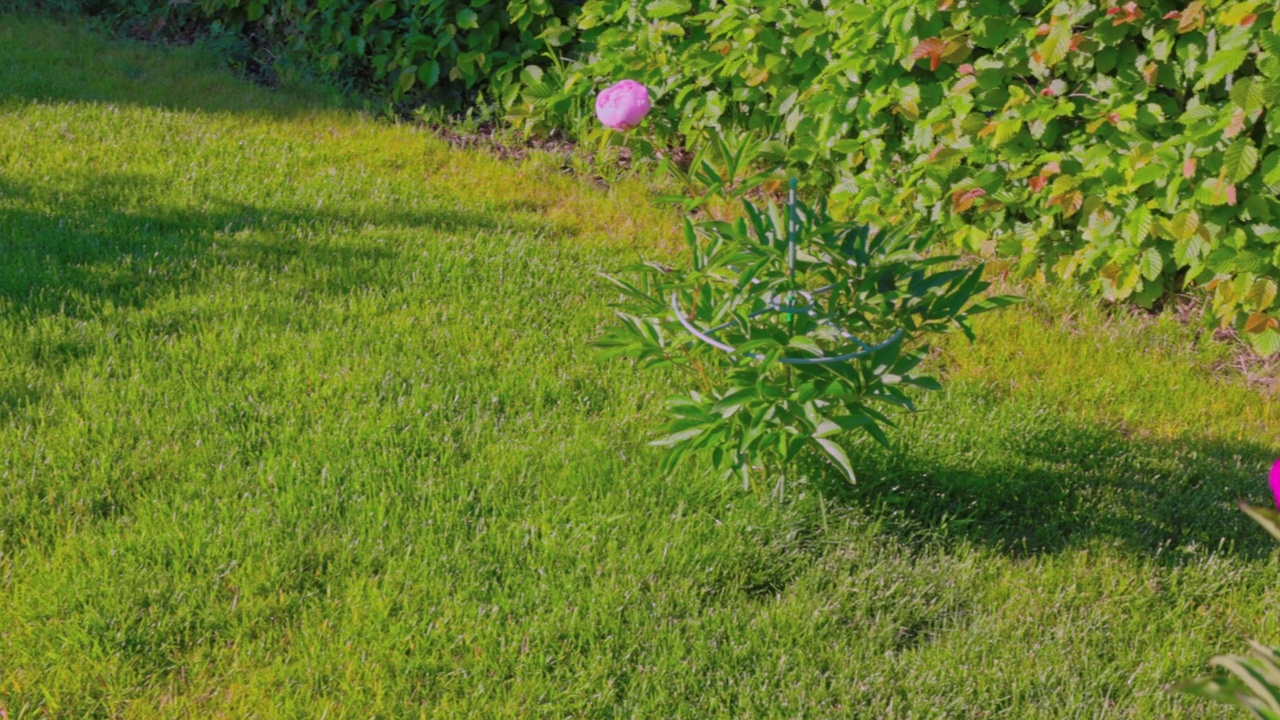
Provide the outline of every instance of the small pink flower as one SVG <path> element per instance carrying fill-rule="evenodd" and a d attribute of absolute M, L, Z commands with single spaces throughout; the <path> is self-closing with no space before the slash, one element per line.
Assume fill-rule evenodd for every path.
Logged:
<path fill-rule="evenodd" d="M 959 75 L 965 76 L 974 74 L 975 70 L 972 64 L 965 63 L 957 67 L 957 71 Z"/>
<path fill-rule="evenodd" d="M 1270 485 L 1278 508 L 1280 508 L 1280 460 L 1277 460 L 1273 466 L 1270 473 Z"/>
<path fill-rule="evenodd" d="M 597 98 L 596 107 L 597 116 L 603 125 L 612 129 L 626 131 L 638 125 L 651 108 L 649 93 L 645 86 L 633 80 L 623 80 L 601 92 Z"/>

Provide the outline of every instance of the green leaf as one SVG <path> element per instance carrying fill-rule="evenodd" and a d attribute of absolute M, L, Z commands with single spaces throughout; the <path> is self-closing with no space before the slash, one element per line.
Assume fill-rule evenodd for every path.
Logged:
<path fill-rule="evenodd" d="M 1065 59 L 1069 51 L 1072 35 L 1072 24 L 1065 19 L 1054 19 L 1049 32 L 1040 48 L 1042 60 L 1046 67 L 1051 67 Z"/>
<path fill-rule="evenodd" d="M 419 66 L 417 70 L 418 79 L 429 88 L 434 87 L 437 83 L 439 79 L 440 71 L 439 63 L 433 60 L 428 60 Z"/>
<path fill-rule="evenodd" d="M 1260 356 L 1267 357 L 1280 353 L 1280 332 L 1274 329 L 1267 329 L 1261 332 L 1246 334 L 1250 345 L 1255 352 Z"/>
<path fill-rule="evenodd" d="M 1247 139 L 1240 139 L 1230 145 L 1224 153 L 1224 168 L 1227 172 L 1228 180 L 1234 183 L 1242 181 L 1252 174 L 1257 165 L 1259 158 L 1259 150 Z"/>
<path fill-rule="evenodd" d="M 1250 505 L 1246 501 L 1239 504 L 1241 510 L 1258 524 L 1275 538 L 1280 540 L 1280 513 L 1270 507 L 1259 507 L 1256 505 Z"/>
<path fill-rule="evenodd" d="M 1202 76 L 1195 86 L 1197 90 L 1207 87 L 1220 81 L 1228 75 L 1238 69 L 1247 57 L 1247 49 L 1232 49 L 1228 50 L 1219 50 L 1204 64 Z"/>
<path fill-rule="evenodd" d="M 1232 183 L 1218 178 L 1211 178 L 1203 183 L 1196 189 L 1195 198 L 1200 203 L 1213 206 L 1219 206 L 1231 204 Z"/>
<path fill-rule="evenodd" d="M 654 0 L 645 7 L 646 12 L 650 18 L 664 18 L 679 14 L 689 13 L 692 9 L 690 0 Z"/>
<path fill-rule="evenodd" d="M 464 8 L 458 11 L 456 18 L 456 23 L 459 28 L 466 29 L 475 29 L 479 27 L 478 22 L 478 16 L 476 12 L 469 8 Z"/>
<path fill-rule="evenodd" d="M 1142 277 L 1149 281 L 1153 281 L 1160 277 L 1163 267 L 1163 258 L 1159 250 L 1153 247 L 1147 249 L 1140 255 L 1139 266 Z"/>
<path fill-rule="evenodd" d="M 1146 206 L 1138 206 L 1125 217 L 1124 224 L 1126 240 L 1133 245 L 1139 245 L 1150 236 L 1154 223 L 1153 215 Z"/>
<path fill-rule="evenodd" d="M 1254 76 L 1237 79 L 1231 90 L 1230 96 L 1234 104 L 1250 113 L 1262 109 L 1264 101 L 1264 91 L 1265 83 L 1261 78 Z"/>
<path fill-rule="evenodd" d="M 406 92 L 412 88 L 417 78 L 415 66 L 408 66 L 400 74 L 397 85 L 400 92 Z"/>
<path fill-rule="evenodd" d="M 851 483 L 856 483 L 856 476 L 852 466 L 845 452 L 840 446 L 830 439 L 823 437 L 812 438 L 836 464 Z"/>
<path fill-rule="evenodd" d="M 672 434 L 658 440 L 650 442 L 649 445 L 660 447 L 671 447 L 680 444 L 701 434 L 705 431 L 701 426 L 694 428 L 689 428 Z"/>
<path fill-rule="evenodd" d="M 788 347 L 796 348 L 816 356 L 822 355 L 823 353 L 821 348 L 813 339 L 803 335 L 792 336 L 788 342 Z"/>
<path fill-rule="evenodd" d="M 1131 185 L 1136 188 L 1166 177 L 1167 171 L 1163 166 L 1155 163 L 1146 165 L 1134 172 Z"/>

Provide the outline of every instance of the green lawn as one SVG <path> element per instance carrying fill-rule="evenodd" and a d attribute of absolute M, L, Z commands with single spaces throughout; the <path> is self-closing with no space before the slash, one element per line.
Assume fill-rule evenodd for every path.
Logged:
<path fill-rule="evenodd" d="M 594 361 L 589 342 L 609 319 L 610 294 L 592 274 L 645 256 L 671 255 L 676 216 L 654 207 L 638 181 L 606 190 L 570 178 L 546 155 L 515 165 L 449 147 L 422 130 L 372 121 L 335 108 L 325 92 L 251 88 L 191 49 L 162 51 L 103 40 L 80 27 L 0 15 L 0 717 L 728 717 L 1189 718 L 1231 716 L 1163 687 L 1202 672 L 1210 655 L 1243 649 L 1247 635 L 1280 642 L 1280 553 L 1229 501 L 1266 502 L 1265 469 L 1280 447 L 1280 398 L 1219 366 L 1232 348 L 1203 342 L 1177 321 L 1103 310 L 1056 291 L 979 324 L 979 343 L 951 342 L 936 361 L 947 385 L 898 431 L 892 453 L 860 440 L 849 445 L 861 482 L 849 491 L 803 486 L 783 506 L 763 504 L 694 465 L 663 479 L 649 435 L 673 379 Z"/>

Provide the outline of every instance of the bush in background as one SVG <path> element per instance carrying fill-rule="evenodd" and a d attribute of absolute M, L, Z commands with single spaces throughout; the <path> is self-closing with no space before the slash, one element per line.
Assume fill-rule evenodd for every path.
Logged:
<path fill-rule="evenodd" d="M 578 71 L 590 77 L 632 77 L 653 86 L 658 97 L 654 133 L 688 141 L 712 126 L 759 133 L 774 140 L 774 157 L 835 192 L 835 199 L 854 220 L 895 222 L 908 215 L 923 216 L 964 250 L 1008 257 L 1020 276 L 1080 281 L 1106 298 L 1150 306 L 1171 290 L 1194 284 L 1212 291 L 1212 317 L 1241 331 L 1264 355 L 1280 351 L 1280 308 L 1276 304 L 1280 267 L 1280 136 L 1274 110 L 1280 102 L 1280 23 L 1273 4 L 1261 0 L 1127 3 L 1002 0 L 887 0 L 818 4 L 796 0 L 754 2 L 590 0 L 578 21 L 588 55 Z M 523 115 L 536 114 L 536 98 L 526 98 Z"/>
<path fill-rule="evenodd" d="M 653 142 L 697 146 L 711 129 L 766 138 L 766 157 L 798 172 L 812 191 L 832 191 L 832 212 L 855 221 L 896 223 L 910 216 L 924 218 L 949 242 L 968 251 L 1002 257 L 1019 277 L 1060 278 L 1084 284 L 1103 297 L 1151 306 L 1168 293 L 1193 285 L 1211 292 L 1210 318 L 1239 331 L 1263 355 L 1280 351 L 1280 138 L 1274 112 L 1280 102 L 1280 16 L 1268 0 L 1045 2 L 1038 0 L 752 0 L 628 0 L 467 2 L 460 0 L 202 0 L 190 5 L 159 0 L 77 0 L 89 9 L 204 23 L 240 31 L 395 101 L 429 92 L 458 104 L 482 99 L 527 133 L 561 131 L 587 140 L 594 92 L 618 79 L 637 79 L 655 91 L 655 109 L 645 131 Z"/>
<path fill-rule="evenodd" d="M 454 0 L 198 0 L 178 4 L 166 0 L 38 0 L 42 9 L 105 14 L 127 23 L 144 23 L 155 29 L 199 28 L 216 33 L 233 32 L 252 37 L 258 45 L 270 46 L 277 58 L 317 70 L 354 88 L 395 101 L 431 93 L 433 99 L 450 98 L 455 109 L 466 101 L 474 102 L 479 93 L 516 82 L 521 69 L 548 49 L 570 42 L 577 33 L 566 21 L 578 3 L 574 0 L 508 0 L 501 2 Z"/>

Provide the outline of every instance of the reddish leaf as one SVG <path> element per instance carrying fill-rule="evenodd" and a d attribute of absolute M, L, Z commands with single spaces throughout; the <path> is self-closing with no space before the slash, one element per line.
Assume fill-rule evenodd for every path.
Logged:
<path fill-rule="evenodd" d="M 1045 207 L 1051 207 L 1058 204 L 1063 210 L 1063 217 L 1069 217 L 1079 211 L 1083 203 L 1083 196 L 1079 190 L 1073 190 L 1063 194 L 1051 197 Z"/>
<path fill-rule="evenodd" d="M 1108 10 L 1108 15 L 1115 15 L 1113 22 L 1113 26 L 1117 26 L 1139 20 L 1143 15 L 1135 2 L 1129 2 L 1120 7 Z M 1112 10 L 1116 11 L 1114 14 Z"/>
<path fill-rule="evenodd" d="M 1182 170 L 1185 179 L 1191 179 L 1196 172 L 1197 162 L 1195 158 L 1189 158 L 1183 163 Z"/>
<path fill-rule="evenodd" d="M 1202 27 L 1204 23 L 1204 13 L 1203 6 L 1200 0 L 1196 0 L 1190 3 L 1180 15 L 1177 30 L 1178 33 L 1185 33 Z"/>
<path fill-rule="evenodd" d="M 953 209 L 957 212 L 964 212 L 971 208 L 976 200 L 986 194 L 984 189 L 978 188 L 967 190 L 957 190 L 952 196 L 952 201 Z"/>
<path fill-rule="evenodd" d="M 939 38 L 929 38 L 921 42 L 914 48 L 909 57 L 913 62 L 927 57 L 930 62 L 930 70 L 937 70 L 941 63 L 941 56 L 946 44 Z"/>
<path fill-rule="evenodd" d="M 1250 315 L 1245 324 L 1245 331 L 1249 333 L 1260 333 L 1270 328 L 1275 321 L 1275 319 L 1268 316 L 1263 313 L 1258 312 Z"/>
<path fill-rule="evenodd" d="M 1243 108 L 1237 108 L 1233 114 L 1231 122 L 1224 131 L 1223 137 L 1228 139 L 1233 138 L 1239 134 L 1244 129 L 1245 123 L 1245 112 Z"/>
<path fill-rule="evenodd" d="M 1150 62 L 1143 68 L 1143 77 L 1146 83 L 1150 85 L 1155 84 L 1157 78 L 1158 66 L 1156 62 Z"/>

